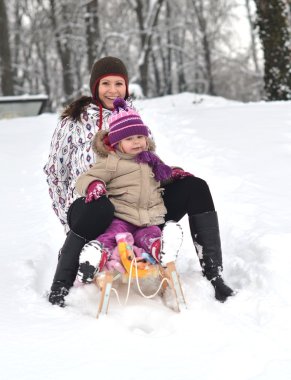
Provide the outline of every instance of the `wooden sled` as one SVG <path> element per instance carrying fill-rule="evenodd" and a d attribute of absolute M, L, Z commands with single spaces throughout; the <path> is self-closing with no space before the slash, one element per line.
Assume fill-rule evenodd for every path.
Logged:
<path fill-rule="evenodd" d="M 139 269 L 138 267 L 132 251 L 129 246 L 118 242 L 118 247 L 122 262 L 126 270 L 124 277 L 130 282 L 134 279 L 137 281 L 138 288 L 143 296 L 147 298 L 151 298 L 157 294 L 162 288 L 162 295 L 168 286 L 169 286 L 172 291 L 176 306 L 175 310 L 180 313 L 180 306 L 186 307 L 186 303 L 179 277 L 176 267 L 175 262 L 169 262 L 165 269 L 158 264 L 154 265 L 150 264 Z M 101 296 L 97 316 L 107 314 L 112 290 L 117 290 L 113 288 L 114 279 L 121 276 L 114 277 L 113 272 L 103 272 L 95 278 L 95 282 L 101 291 Z M 159 289 L 153 296 L 147 296 L 143 294 L 139 286 L 139 278 L 151 277 L 152 276 L 156 277 L 158 276 L 161 280 Z"/>

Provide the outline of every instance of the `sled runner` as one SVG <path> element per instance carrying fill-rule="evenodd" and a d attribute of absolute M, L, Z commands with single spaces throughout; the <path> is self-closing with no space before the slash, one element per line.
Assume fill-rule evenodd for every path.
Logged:
<path fill-rule="evenodd" d="M 139 291 L 142 296 L 146 298 L 154 298 L 161 290 L 162 296 L 168 286 L 171 290 L 176 304 L 175 310 L 179 313 L 181 305 L 186 306 L 186 303 L 176 266 L 174 261 L 166 263 L 164 267 L 158 264 L 145 263 L 137 259 L 134 254 L 132 247 L 124 241 L 118 241 L 118 249 L 121 259 L 121 261 L 126 271 L 124 274 L 118 274 L 114 277 L 113 272 L 102 272 L 95 277 L 95 282 L 101 291 L 101 296 L 98 311 L 97 318 L 102 314 L 107 314 L 109 305 L 110 298 L 112 291 L 115 293 L 119 302 L 119 298 L 117 290 L 113 286 L 114 281 L 122 276 L 123 282 L 128 282 L 128 288 L 125 303 L 127 302 L 130 291 L 131 282 L 135 280 Z M 139 278 L 155 277 L 160 279 L 160 283 L 156 292 L 151 295 L 145 295 L 140 287 Z"/>

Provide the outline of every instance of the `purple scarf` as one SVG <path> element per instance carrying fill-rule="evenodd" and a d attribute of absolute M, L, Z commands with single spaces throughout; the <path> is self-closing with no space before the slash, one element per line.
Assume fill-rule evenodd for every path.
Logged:
<path fill-rule="evenodd" d="M 154 174 L 156 180 L 158 181 L 162 181 L 167 179 L 170 178 L 170 177 L 172 173 L 172 169 L 167 165 L 162 162 L 157 155 L 152 152 L 148 151 L 144 151 L 140 153 L 135 157 L 135 161 L 138 163 L 145 163 L 149 165 L 151 167 Z"/>

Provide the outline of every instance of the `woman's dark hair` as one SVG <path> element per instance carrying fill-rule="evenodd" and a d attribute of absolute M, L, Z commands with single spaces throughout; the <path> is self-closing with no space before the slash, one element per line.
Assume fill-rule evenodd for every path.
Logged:
<path fill-rule="evenodd" d="M 93 102 L 93 101 L 92 97 L 88 96 L 82 96 L 68 105 L 64 110 L 61 115 L 61 120 L 62 120 L 67 117 L 71 118 L 74 121 L 80 120 L 80 116 L 81 114 L 84 110 L 86 106 Z"/>

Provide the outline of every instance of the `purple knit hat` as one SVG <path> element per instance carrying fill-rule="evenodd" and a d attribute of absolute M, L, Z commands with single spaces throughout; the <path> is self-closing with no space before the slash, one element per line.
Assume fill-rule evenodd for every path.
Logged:
<path fill-rule="evenodd" d="M 114 111 L 108 120 L 109 124 L 109 131 L 108 136 L 111 147 L 116 144 L 123 139 L 135 135 L 143 135 L 147 137 L 149 136 L 148 128 L 144 124 L 139 114 L 127 105 L 124 99 L 120 98 L 116 98 L 113 103 L 114 107 Z"/>

